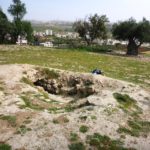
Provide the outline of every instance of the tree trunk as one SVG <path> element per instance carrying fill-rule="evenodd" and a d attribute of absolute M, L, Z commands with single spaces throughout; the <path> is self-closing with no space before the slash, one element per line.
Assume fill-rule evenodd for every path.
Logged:
<path fill-rule="evenodd" d="M 137 45 L 133 39 L 131 41 L 130 39 L 127 47 L 127 53 L 125 54 L 129 55 L 132 55 L 137 56 L 138 54 L 139 45 Z"/>

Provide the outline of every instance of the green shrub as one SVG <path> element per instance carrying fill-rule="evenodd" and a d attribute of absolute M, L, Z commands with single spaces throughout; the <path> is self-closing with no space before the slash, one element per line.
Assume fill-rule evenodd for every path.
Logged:
<path fill-rule="evenodd" d="M 67 147 L 69 147 L 69 150 L 85 150 L 85 147 L 83 143 L 81 142 L 77 142 L 79 143 L 73 143 Z"/>
<path fill-rule="evenodd" d="M 0 150 L 11 150 L 12 149 L 10 145 L 2 143 L 0 143 Z"/>
<path fill-rule="evenodd" d="M 17 130 L 17 132 L 15 133 L 23 135 L 28 131 L 31 131 L 31 128 L 27 128 L 25 125 L 21 125 Z"/>
<path fill-rule="evenodd" d="M 85 133 L 89 130 L 89 127 L 88 127 L 84 125 L 82 125 L 79 129 L 80 132 Z"/>
<path fill-rule="evenodd" d="M 126 111 L 131 108 L 134 108 L 139 111 L 141 109 L 135 104 L 137 103 L 136 100 L 135 100 L 128 95 L 127 94 L 113 93 L 113 95 L 114 97 L 121 106 L 121 108 L 125 110 Z"/>
<path fill-rule="evenodd" d="M 72 133 L 71 131 L 70 135 L 70 139 L 72 142 L 77 141 L 79 137 L 78 136 L 76 133 Z"/>
<path fill-rule="evenodd" d="M 125 133 L 130 135 L 133 136 L 137 137 L 141 135 L 145 135 L 143 136 L 148 135 L 146 134 L 150 132 L 150 122 L 146 121 L 131 120 L 128 121 L 128 126 L 129 126 L 128 128 L 122 127 L 120 127 L 117 131 L 120 133 Z"/>
<path fill-rule="evenodd" d="M 117 140 L 113 140 L 109 138 L 110 137 L 103 135 L 105 136 L 103 136 L 98 133 L 94 133 L 93 135 L 88 135 L 87 138 L 87 143 L 91 146 L 97 149 L 98 150 L 127 150 L 127 149 L 123 147 L 123 143 L 121 141 Z"/>

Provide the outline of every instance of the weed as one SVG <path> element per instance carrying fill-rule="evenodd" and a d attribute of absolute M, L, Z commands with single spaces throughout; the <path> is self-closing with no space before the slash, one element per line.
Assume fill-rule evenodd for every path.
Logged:
<path fill-rule="evenodd" d="M 135 106 L 136 102 L 134 99 L 129 96 L 130 95 L 124 94 L 125 95 L 118 93 L 114 93 L 113 95 L 116 100 L 117 100 L 119 104 L 123 105 L 124 107 L 128 109 L 129 108 L 133 106 Z"/>
<path fill-rule="evenodd" d="M 24 76 L 21 80 L 21 82 L 23 82 L 29 85 L 34 86 L 33 82 L 27 78 L 25 77 Z"/>
<path fill-rule="evenodd" d="M 26 96 L 21 96 L 21 97 L 23 100 L 25 104 L 25 105 L 20 106 L 20 108 L 26 108 L 26 107 L 37 110 L 43 110 L 43 108 L 38 105 L 36 105 L 32 104 L 32 100 L 31 100 Z"/>
<path fill-rule="evenodd" d="M 71 132 L 70 135 L 70 140 L 73 142 L 77 141 L 79 137 L 78 138 L 78 134 Z"/>
<path fill-rule="evenodd" d="M 120 127 L 117 131 L 119 133 L 123 133 L 128 134 L 132 136 L 138 137 L 139 135 L 139 133 L 135 130 L 131 130 L 124 127 Z"/>
<path fill-rule="evenodd" d="M 10 145 L 3 143 L 0 142 L 0 150 L 11 150 L 12 149 Z"/>
<path fill-rule="evenodd" d="M 91 146 L 97 149 L 98 150 L 102 150 L 100 149 L 105 150 L 127 150 L 127 149 L 123 147 L 123 143 L 119 140 L 113 140 L 109 138 L 110 137 L 103 135 L 105 136 L 103 136 L 98 133 L 94 133 L 93 135 L 88 135 L 87 138 L 87 143 Z"/>
<path fill-rule="evenodd" d="M 31 128 L 27 128 L 25 125 L 21 125 L 17 130 L 16 134 L 21 134 L 23 136 L 27 131 L 31 131 Z"/>
<path fill-rule="evenodd" d="M 86 149 L 83 143 L 81 142 L 76 142 L 78 143 L 73 143 L 67 147 L 69 147 L 69 150 L 85 150 Z"/>
<path fill-rule="evenodd" d="M 32 121 L 28 119 L 23 122 L 25 124 L 30 124 Z"/>
<path fill-rule="evenodd" d="M 61 110 L 63 110 L 63 108 L 53 107 L 48 109 L 49 113 L 57 113 Z"/>
<path fill-rule="evenodd" d="M 125 113 L 129 113 L 132 117 L 137 118 L 140 116 L 138 115 L 143 113 L 142 110 L 137 104 L 136 100 L 135 100 L 128 95 L 127 94 L 113 93 L 114 98 L 115 98 L 120 105 L 119 104 L 119 108 L 121 108 Z"/>
<path fill-rule="evenodd" d="M 96 116 L 92 115 L 91 118 L 92 120 L 96 120 L 98 118 Z"/>
<path fill-rule="evenodd" d="M 3 88 L 4 82 L 2 81 L 0 81 L 0 91 L 4 91 L 4 86 Z"/>
<path fill-rule="evenodd" d="M 59 124 L 59 121 L 57 119 L 53 119 L 53 123 L 55 124 Z"/>
<path fill-rule="evenodd" d="M 150 98 L 148 97 L 144 97 L 145 100 L 150 100 Z"/>
<path fill-rule="evenodd" d="M 48 69 L 49 68 L 44 68 L 41 70 L 40 71 L 41 76 L 43 76 L 48 79 L 58 79 L 59 75 L 56 71 Z"/>
<path fill-rule="evenodd" d="M 110 107 L 108 107 L 104 109 L 104 112 L 106 112 L 108 116 L 109 116 L 118 111 L 118 109 L 116 108 Z"/>
<path fill-rule="evenodd" d="M 4 88 L 0 86 L 0 91 L 4 91 Z"/>
<path fill-rule="evenodd" d="M 49 99 L 49 96 L 47 92 L 42 89 L 38 89 L 38 91 L 42 94 L 45 99 Z"/>
<path fill-rule="evenodd" d="M 68 105 L 64 108 L 66 112 L 70 112 L 74 111 L 75 108 L 70 105 Z"/>
<path fill-rule="evenodd" d="M 27 71 L 23 71 L 23 74 L 27 74 Z"/>
<path fill-rule="evenodd" d="M 88 127 L 84 125 L 82 125 L 79 129 L 80 132 L 85 133 L 89 130 L 89 127 Z"/>
<path fill-rule="evenodd" d="M 0 119 L 3 120 L 7 120 L 9 124 L 10 122 L 11 126 L 14 126 L 12 127 L 16 126 L 16 116 L 8 116 L 0 115 Z"/>
<path fill-rule="evenodd" d="M 146 136 L 146 134 L 150 132 L 150 122 L 146 121 L 131 120 L 129 120 L 128 123 L 129 128 L 121 127 L 117 130 L 119 133 L 124 133 L 128 134 L 132 136 L 136 136 L 137 137 L 141 135 Z"/>
<path fill-rule="evenodd" d="M 87 120 L 87 116 L 80 116 L 79 119 L 83 121 Z"/>

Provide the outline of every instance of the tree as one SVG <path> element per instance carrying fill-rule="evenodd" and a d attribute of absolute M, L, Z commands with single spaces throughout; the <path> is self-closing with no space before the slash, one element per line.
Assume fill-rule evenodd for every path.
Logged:
<path fill-rule="evenodd" d="M 74 27 L 75 32 L 77 32 L 82 39 L 86 41 L 88 45 L 90 44 L 90 40 L 88 36 L 89 30 L 89 23 L 86 21 L 79 20 L 77 21 L 73 24 L 73 29 Z"/>
<path fill-rule="evenodd" d="M 11 24 L 8 20 L 6 15 L 4 13 L 0 7 L 0 43 L 4 43 L 6 39 L 6 37 L 5 39 L 6 35 L 10 33 L 11 25 Z"/>
<path fill-rule="evenodd" d="M 26 21 L 23 21 L 22 23 L 23 29 L 23 33 L 26 37 L 28 41 L 28 42 L 32 42 L 33 40 L 33 29 L 30 22 Z"/>
<path fill-rule="evenodd" d="M 26 8 L 24 3 L 23 3 L 19 0 L 13 0 L 13 5 L 12 3 L 8 9 L 8 12 L 13 16 L 15 21 L 18 20 L 22 20 L 22 19 L 27 12 L 26 13 Z"/>
<path fill-rule="evenodd" d="M 107 17 L 105 15 L 99 16 L 96 14 L 93 16 L 89 16 L 87 20 L 82 20 L 76 21 L 73 25 L 74 30 L 79 33 L 79 36 L 86 41 L 88 45 L 92 43 L 93 41 L 94 40 L 98 38 L 104 39 L 107 38 L 107 33 L 106 24 L 108 21 Z"/>
<path fill-rule="evenodd" d="M 115 23 L 113 26 L 112 32 L 114 37 L 119 40 L 128 40 L 127 51 L 127 55 L 138 55 L 138 51 L 139 47 L 144 43 L 142 42 L 150 42 L 150 22 L 144 18 L 143 19 L 142 21 L 138 22 L 132 18 L 128 20 L 123 22 Z"/>
<path fill-rule="evenodd" d="M 26 9 L 25 4 L 20 1 L 22 0 L 13 0 L 13 5 L 12 3 L 8 9 L 8 12 L 12 15 L 14 19 L 13 23 L 13 27 L 12 38 L 14 43 L 16 42 L 19 35 L 21 36 L 25 36 L 29 42 L 31 42 L 33 38 L 32 36 L 33 30 L 33 29 L 30 22 L 24 21 L 22 21 L 22 20 L 24 16 L 27 12 Z"/>
<path fill-rule="evenodd" d="M 106 24 L 108 21 L 108 19 L 105 15 L 99 16 L 96 14 L 93 16 L 89 17 L 90 25 L 89 33 L 91 40 L 92 41 L 97 38 L 106 39 L 107 37 L 107 31 Z"/>

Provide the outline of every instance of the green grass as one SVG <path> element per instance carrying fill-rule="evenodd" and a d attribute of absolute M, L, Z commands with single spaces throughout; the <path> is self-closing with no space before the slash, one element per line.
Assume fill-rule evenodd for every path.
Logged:
<path fill-rule="evenodd" d="M 60 76 L 59 75 L 56 71 L 48 69 L 49 68 L 44 68 L 40 69 L 42 68 L 37 68 L 37 71 L 38 69 L 40 74 L 43 78 L 43 76 L 48 79 L 56 79 Z"/>
<path fill-rule="evenodd" d="M 140 117 L 140 114 L 144 113 L 143 112 L 142 108 L 141 108 L 137 105 L 137 101 L 129 96 L 130 95 L 125 94 L 115 93 L 113 93 L 114 98 L 116 99 L 119 104 L 119 108 L 121 108 L 124 112 L 129 114 L 132 118 L 137 119 L 141 118 Z"/>
<path fill-rule="evenodd" d="M 12 149 L 10 145 L 2 143 L 0 143 L 0 150 L 11 150 Z"/>
<path fill-rule="evenodd" d="M 75 142 L 76 140 L 77 142 L 79 138 L 78 134 L 71 132 L 70 135 L 70 141 Z"/>
<path fill-rule="evenodd" d="M 23 136 L 27 131 L 31 131 L 31 128 L 27 128 L 25 125 L 21 125 L 17 130 L 16 134 L 21 134 Z"/>
<path fill-rule="evenodd" d="M 150 83 L 146 82 L 150 79 L 150 63 L 145 61 L 142 61 L 137 59 L 126 57 L 115 56 L 97 53 L 90 53 L 85 51 L 64 49 L 53 49 L 41 47 L 31 47 L 33 46 L 27 47 L 7 46 L 3 46 L 0 51 L 0 64 L 13 64 L 17 63 L 20 64 L 31 64 L 36 65 L 61 69 L 79 72 L 91 72 L 93 69 L 98 68 L 103 70 L 105 75 L 114 78 L 132 82 L 135 83 L 143 85 L 145 87 L 150 87 Z"/>
<path fill-rule="evenodd" d="M 24 101 L 25 105 L 21 105 L 20 108 L 30 108 L 36 110 L 43 110 L 43 108 L 38 105 L 36 105 L 32 104 L 32 100 L 27 96 L 21 96 L 22 100 Z"/>
<path fill-rule="evenodd" d="M 139 120 L 141 121 L 137 120 L 129 120 L 128 123 L 128 128 L 122 127 L 121 127 L 117 130 L 119 133 L 123 133 L 128 134 L 132 136 L 138 137 L 142 135 L 143 136 L 147 136 L 147 135 L 150 131 L 150 122 L 146 121 L 143 121 Z"/>
<path fill-rule="evenodd" d="M 79 129 L 80 132 L 85 133 L 89 130 L 89 127 L 85 125 L 82 125 Z"/>
<path fill-rule="evenodd" d="M 4 115 L 0 115 L 0 119 L 2 120 L 6 120 L 10 125 L 14 127 L 15 125 L 16 127 L 16 116 L 14 116 L 6 115 L 8 116 Z"/>
<path fill-rule="evenodd" d="M 83 121 L 86 121 L 88 117 L 86 116 L 79 116 L 79 119 Z"/>
<path fill-rule="evenodd" d="M 47 92 L 43 89 L 38 89 L 38 90 L 45 99 L 49 99 L 49 96 Z"/>
<path fill-rule="evenodd" d="M 93 120 L 97 120 L 97 117 L 94 115 L 92 115 L 91 118 Z"/>
<path fill-rule="evenodd" d="M 21 82 L 23 82 L 32 86 L 34 86 L 33 82 L 27 78 L 25 77 L 24 76 L 21 80 Z"/>
<path fill-rule="evenodd" d="M 81 142 L 76 142 L 78 143 L 73 143 L 68 146 L 69 148 L 69 150 L 86 150 L 86 149 L 83 143 Z"/>
<path fill-rule="evenodd" d="M 127 94 L 113 93 L 114 98 L 116 99 L 118 103 L 122 105 L 124 108 L 128 109 L 132 107 L 137 107 L 136 102 L 136 100 L 135 100 L 128 95 Z"/>
<path fill-rule="evenodd" d="M 123 147 L 123 143 L 121 141 L 117 140 L 113 140 L 109 137 L 105 135 L 100 135 L 99 133 L 95 133 L 92 135 L 88 135 L 87 138 L 87 143 L 91 146 L 96 150 L 128 150 L 128 149 Z M 132 148 L 128 148 L 131 150 L 132 150 Z"/>
<path fill-rule="evenodd" d="M 53 123 L 55 124 L 59 124 L 59 121 L 57 119 L 53 119 Z"/>
<path fill-rule="evenodd" d="M 116 107 L 106 107 L 104 110 L 105 113 L 109 116 L 110 116 L 115 113 L 119 111 L 118 110 Z"/>

